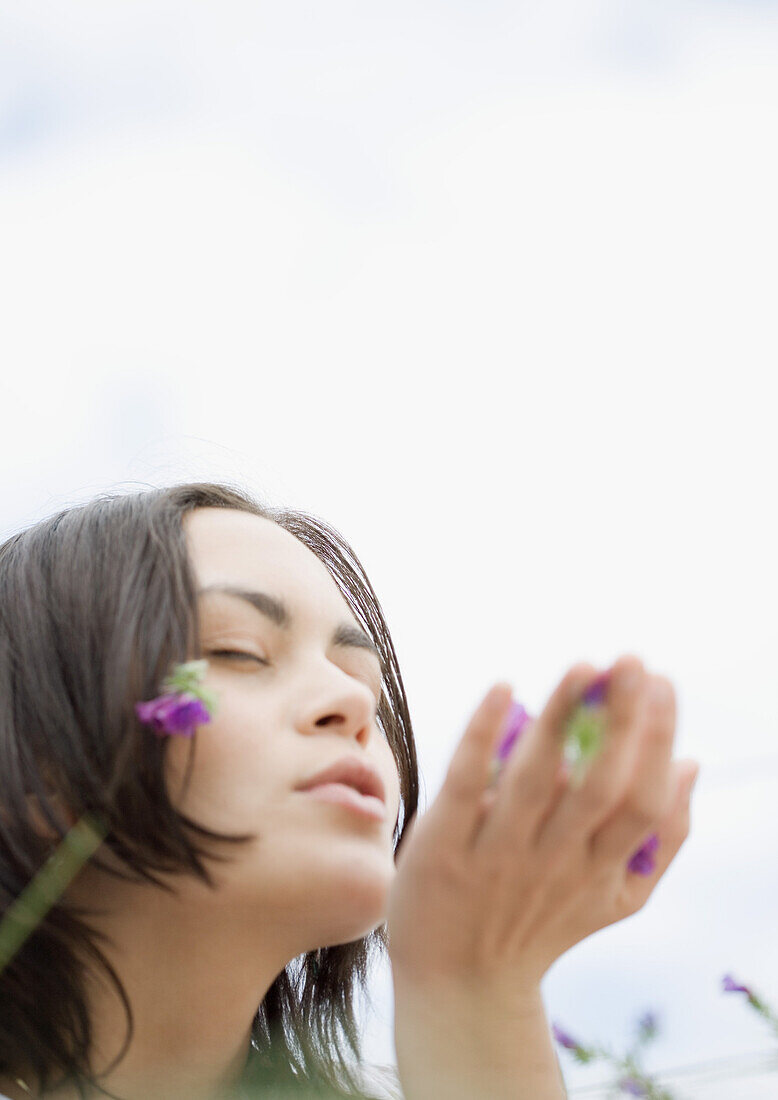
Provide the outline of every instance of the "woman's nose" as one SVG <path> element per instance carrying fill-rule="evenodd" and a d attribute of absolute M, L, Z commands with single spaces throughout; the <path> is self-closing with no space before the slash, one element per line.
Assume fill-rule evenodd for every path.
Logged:
<path fill-rule="evenodd" d="M 327 688 L 323 687 L 317 697 L 311 700 L 303 716 L 303 724 L 308 732 L 314 732 L 326 729 L 364 740 L 369 737 L 375 720 L 376 706 L 375 696 L 367 685 L 347 677 L 346 682 Z"/>

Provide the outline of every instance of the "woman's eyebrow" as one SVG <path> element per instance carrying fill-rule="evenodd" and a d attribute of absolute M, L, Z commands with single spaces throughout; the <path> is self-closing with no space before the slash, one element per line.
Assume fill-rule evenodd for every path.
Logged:
<path fill-rule="evenodd" d="M 292 617 L 287 607 L 280 599 L 267 593 L 230 585 L 212 585 L 198 591 L 198 595 L 204 595 L 214 592 L 230 595 L 246 602 L 281 628 L 288 629 L 292 627 Z M 337 627 L 332 637 L 332 644 L 336 646 L 360 648 L 369 651 L 381 661 L 381 655 L 377 646 L 364 631 L 353 624 L 345 622 Z"/>

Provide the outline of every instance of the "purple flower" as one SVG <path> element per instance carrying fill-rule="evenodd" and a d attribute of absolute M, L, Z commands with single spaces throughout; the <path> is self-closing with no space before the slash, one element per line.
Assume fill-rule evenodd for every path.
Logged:
<path fill-rule="evenodd" d="M 628 864 L 628 870 L 633 873 L 644 875 L 649 875 L 655 870 L 655 862 L 654 855 L 659 847 L 659 839 L 656 834 L 652 834 L 641 848 L 633 854 Z"/>
<path fill-rule="evenodd" d="M 175 734 L 190 737 L 194 734 L 196 724 L 208 723 L 211 719 L 210 713 L 203 701 L 190 693 L 182 692 L 164 694 L 152 700 L 135 704 L 135 712 L 138 718 L 143 724 L 150 725 L 158 735 Z"/>
<path fill-rule="evenodd" d="M 746 994 L 750 998 L 754 996 L 752 992 L 748 987 L 736 983 L 730 974 L 723 976 L 722 983 L 723 991 L 728 992 L 741 992 Z"/>
<path fill-rule="evenodd" d="M 562 1029 L 555 1024 L 552 1024 L 552 1030 L 555 1040 L 561 1045 L 567 1049 L 574 1050 L 578 1050 L 579 1044 Z"/>
<path fill-rule="evenodd" d="M 604 702 L 611 674 L 609 669 L 595 678 L 591 683 L 584 693 L 581 701 L 583 705 L 590 706 L 594 706 L 599 705 Z"/>
<path fill-rule="evenodd" d="M 633 1077 L 626 1077 L 619 1080 L 618 1085 L 621 1091 L 639 1097 L 646 1097 L 648 1093 L 644 1085 L 637 1079 Z"/>
<path fill-rule="evenodd" d="M 512 701 L 504 732 L 496 754 L 496 759 L 502 763 L 507 759 L 515 743 L 521 735 L 528 723 L 532 721 L 531 717 L 520 703 Z"/>
<path fill-rule="evenodd" d="M 647 1038 L 651 1038 L 656 1034 L 658 1027 L 658 1019 L 655 1013 L 648 1011 L 639 1019 L 638 1023 L 639 1031 Z"/>

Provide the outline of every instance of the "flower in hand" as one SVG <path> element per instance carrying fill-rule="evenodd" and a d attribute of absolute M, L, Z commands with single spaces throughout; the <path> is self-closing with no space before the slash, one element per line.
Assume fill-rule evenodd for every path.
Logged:
<path fill-rule="evenodd" d="M 580 704 L 567 724 L 565 739 L 565 756 L 572 768 L 571 782 L 574 787 L 581 786 L 589 761 L 597 755 L 602 745 L 604 733 L 604 716 L 601 709 L 605 701 L 610 672 L 606 671 L 595 678 L 583 694 Z"/>
<path fill-rule="evenodd" d="M 659 847 L 659 839 L 656 834 L 652 834 L 641 848 L 633 854 L 628 864 L 628 870 L 633 873 L 644 875 L 650 875 L 655 870 L 655 854 Z"/>
<path fill-rule="evenodd" d="M 491 781 L 495 780 L 509 756 L 516 742 L 532 719 L 521 703 L 514 700 L 511 704 L 503 735 L 492 763 Z"/>
<path fill-rule="evenodd" d="M 602 745 L 604 730 L 604 717 L 602 710 L 610 678 L 610 670 L 606 670 L 593 680 L 582 695 L 580 704 L 568 722 L 565 735 L 565 757 L 572 768 L 571 779 L 572 786 L 581 786 L 588 762 L 596 756 Z M 529 724 L 533 720 L 522 704 L 514 700 L 511 705 L 503 734 L 492 762 L 491 783 L 495 782 L 515 745 Z M 660 844 L 658 835 L 652 834 L 633 855 L 628 864 L 629 872 L 646 876 L 653 873 L 656 865 L 655 856 Z"/>

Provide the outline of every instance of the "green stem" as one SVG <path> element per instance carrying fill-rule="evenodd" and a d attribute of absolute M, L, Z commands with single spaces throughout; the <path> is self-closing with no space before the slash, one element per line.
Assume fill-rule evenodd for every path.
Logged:
<path fill-rule="evenodd" d="M 0 974 L 4 970 L 59 898 L 78 872 L 102 843 L 107 831 L 100 821 L 86 813 L 71 828 L 40 870 L 11 904 L 0 922 Z"/>

